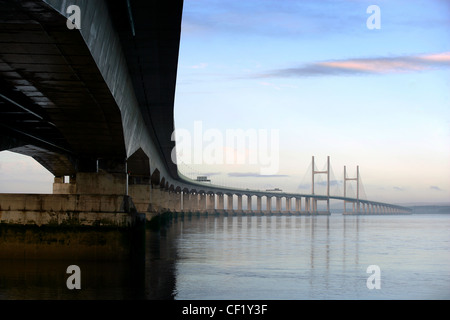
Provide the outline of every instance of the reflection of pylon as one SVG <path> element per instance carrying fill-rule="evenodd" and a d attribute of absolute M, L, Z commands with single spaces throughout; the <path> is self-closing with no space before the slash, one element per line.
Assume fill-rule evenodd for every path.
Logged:
<path fill-rule="evenodd" d="M 357 196 L 357 213 L 359 213 L 360 206 L 359 199 L 359 184 L 360 186 L 359 166 L 357 166 L 357 173 L 356 178 L 347 178 L 346 171 L 346 166 L 344 166 L 344 199 L 346 196 L 347 190 L 346 186 L 346 182 L 349 181 L 356 181 L 357 187 L 357 192 L 356 190 Z M 348 201 L 344 200 L 344 212 L 346 212 L 346 206 L 347 202 Z M 353 203 L 353 212 L 354 210 L 354 201 Z"/>
<path fill-rule="evenodd" d="M 327 174 L 327 210 L 329 213 L 330 209 L 330 204 L 329 206 L 330 200 L 329 201 L 330 192 L 330 156 L 327 157 L 327 170 L 325 171 L 316 171 L 315 169 L 314 160 L 314 156 L 312 156 L 312 195 L 314 195 L 314 178 L 315 174 Z M 316 209 L 317 207 L 317 199 L 315 199 L 313 205 Z"/>

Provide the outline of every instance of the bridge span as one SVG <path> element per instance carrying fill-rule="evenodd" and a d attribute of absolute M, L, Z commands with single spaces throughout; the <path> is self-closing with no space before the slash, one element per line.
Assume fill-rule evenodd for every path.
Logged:
<path fill-rule="evenodd" d="M 181 186 L 169 185 L 158 191 L 161 195 L 152 197 L 157 201 L 153 205 L 163 211 L 216 214 L 218 213 L 235 214 L 281 214 L 304 215 L 331 215 L 330 200 L 339 200 L 343 202 L 343 214 L 406 214 L 411 212 L 409 208 L 397 205 L 381 202 L 343 196 L 331 195 L 306 194 L 245 189 L 241 189 L 208 184 L 191 180 L 179 173 L 183 181 L 191 181 Z M 323 208 L 318 207 L 320 202 L 324 203 Z M 152 189 L 153 193 L 158 189 Z M 348 204 L 352 205 L 350 210 Z"/>
<path fill-rule="evenodd" d="M 16 196 L 0 195 L 0 222 L 11 222 L 14 214 L 24 218 L 24 212 L 39 212 L 46 215 L 47 219 L 34 217 L 28 221 L 53 221 L 55 211 L 63 214 L 56 219 L 59 223 L 74 213 L 86 212 L 125 215 L 135 212 L 146 215 L 148 219 L 165 211 L 180 212 L 206 212 L 320 214 L 330 214 L 329 199 L 341 200 L 353 204 L 353 210 L 345 213 L 367 214 L 398 213 L 409 212 L 408 208 L 390 204 L 342 196 L 307 194 L 284 193 L 222 187 L 195 182 L 182 175 L 170 157 L 175 145 L 171 138 L 174 128 L 174 100 L 180 40 L 183 1 L 133 0 L 96 1 L 74 0 L 70 2 L 57 0 L 1 0 L 0 15 L 0 151 L 7 150 L 33 157 L 55 176 L 53 187 L 54 197 L 29 195 Z M 105 221 L 104 216 L 85 220 L 95 224 L 100 220 Z M 318 209 L 320 201 L 326 201 L 327 207 L 323 212 Z"/>

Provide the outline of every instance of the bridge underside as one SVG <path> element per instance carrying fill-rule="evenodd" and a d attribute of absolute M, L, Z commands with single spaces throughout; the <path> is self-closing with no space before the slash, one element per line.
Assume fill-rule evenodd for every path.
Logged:
<path fill-rule="evenodd" d="M 126 155 L 120 111 L 92 56 L 79 32 L 73 32 L 66 27 L 66 18 L 41 1 L 1 1 L 0 64 L 1 79 L 0 104 L 2 143 L 1 148 L 32 156 L 55 175 L 70 175 L 80 171 L 95 171 L 95 161 L 100 158 L 115 159 L 125 159 Z"/>
<path fill-rule="evenodd" d="M 81 7 L 81 30 L 70 30 L 67 26 L 65 1 L 52 1 L 0 0 L 0 150 L 9 150 L 33 157 L 56 176 L 73 175 L 79 172 L 97 172 L 99 168 L 109 172 L 125 173 L 126 161 L 136 150 L 143 150 L 151 162 L 152 167 L 172 179 L 178 179 L 176 166 L 169 160 L 174 143 L 170 138 L 173 131 L 173 108 L 181 24 L 182 1 L 168 3 L 161 1 L 131 1 L 132 24 L 129 19 L 127 1 L 76 1 L 72 3 Z"/>

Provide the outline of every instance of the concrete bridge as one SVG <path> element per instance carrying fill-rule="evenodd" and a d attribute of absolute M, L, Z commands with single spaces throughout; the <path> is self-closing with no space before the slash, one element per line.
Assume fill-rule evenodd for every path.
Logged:
<path fill-rule="evenodd" d="M 0 195 L 0 222 L 11 223 L 18 219 L 24 224 L 72 221 L 88 224 L 132 224 L 135 218 L 145 214 L 147 219 L 166 211 L 178 212 L 264 214 L 284 213 L 295 214 L 330 214 L 329 201 L 335 199 L 354 204 L 351 213 L 408 213 L 408 208 L 355 198 L 311 194 L 295 194 L 221 187 L 192 181 L 181 174 L 170 158 L 175 145 L 171 138 L 174 128 L 174 102 L 183 1 L 131 0 L 97 1 L 77 0 L 70 1 L 52 0 L 0 0 L 0 150 L 8 150 L 33 157 L 54 175 L 53 196 L 19 195 Z M 320 201 L 327 201 L 327 209 L 319 212 L 318 205 Z M 101 213 L 97 218 L 87 217 L 89 212 Z M 108 222 L 107 215 L 116 217 Z M 273 209 L 271 198 L 276 198 Z"/>

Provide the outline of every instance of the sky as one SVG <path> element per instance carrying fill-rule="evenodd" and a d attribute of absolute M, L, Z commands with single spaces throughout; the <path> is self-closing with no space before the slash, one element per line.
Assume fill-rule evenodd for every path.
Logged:
<path fill-rule="evenodd" d="M 207 174 L 213 183 L 242 187 L 248 186 L 260 189 L 277 187 L 290 192 L 308 193 L 311 189 L 311 159 L 314 155 L 318 171 L 323 169 L 330 155 L 333 178 L 343 193 L 343 166 L 347 166 L 348 177 L 356 176 L 356 165 L 360 166 L 360 176 L 368 199 L 398 203 L 413 202 L 450 202 L 450 1 L 352 1 L 348 0 L 308 1 L 271 0 L 243 1 L 186 0 L 184 9 L 175 110 L 175 128 L 185 128 L 193 133 L 200 122 L 203 131 L 218 130 L 225 136 L 228 129 L 279 131 L 279 171 L 261 175 L 260 165 L 225 164 L 207 165 L 193 161 L 193 155 L 178 166 L 190 177 Z M 379 7 L 379 29 L 368 29 L 367 20 L 375 13 L 366 11 L 371 4 Z M 316 175 L 316 180 L 325 179 L 325 175 Z"/>
<path fill-rule="evenodd" d="M 450 203 L 450 1 L 442 0 L 377 1 L 351 0 L 247 0 L 184 0 L 184 6 L 175 102 L 175 127 L 184 139 L 177 141 L 177 162 L 182 173 L 191 178 L 206 174 L 214 184 L 258 189 L 277 188 L 290 192 L 309 193 L 311 189 L 311 160 L 314 155 L 317 170 L 323 170 L 330 155 L 334 193 L 342 193 L 343 167 L 347 166 L 348 177 L 354 177 L 358 165 L 366 199 L 396 203 L 426 202 Z M 0 152 L 0 192 L 51 192 L 52 176 L 34 160 L 7 152 Z M 324 193 L 324 175 L 316 175 L 316 193 Z M 240 145 L 229 139 L 230 133 L 252 138 Z M 376 5 L 380 12 L 367 11 L 370 5 Z M 351 182 L 349 193 L 355 192 Z M 371 28 L 376 22 L 380 28 Z"/>

